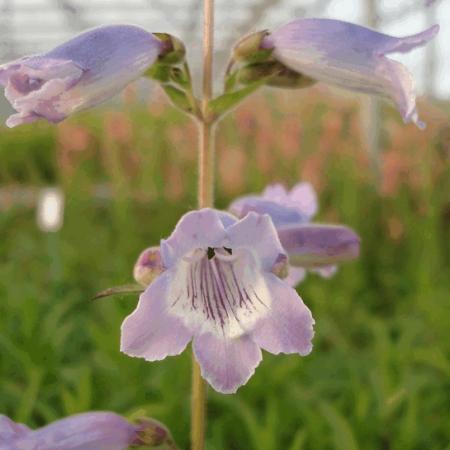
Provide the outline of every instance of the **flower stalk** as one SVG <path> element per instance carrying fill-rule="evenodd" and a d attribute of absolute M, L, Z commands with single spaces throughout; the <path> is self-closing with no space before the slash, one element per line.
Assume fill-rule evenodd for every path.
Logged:
<path fill-rule="evenodd" d="M 212 97 L 213 75 L 213 51 L 214 29 L 214 0 L 204 0 L 203 9 L 203 69 L 201 113 L 199 125 L 199 165 L 198 208 L 212 207 L 214 202 L 214 159 L 215 155 L 214 134 L 214 125 L 209 113 L 209 104 Z M 200 366 L 192 355 L 192 383 L 191 416 L 191 450 L 204 450 L 204 444 L 206 413 L 206 385 L 201 375 Z"/>

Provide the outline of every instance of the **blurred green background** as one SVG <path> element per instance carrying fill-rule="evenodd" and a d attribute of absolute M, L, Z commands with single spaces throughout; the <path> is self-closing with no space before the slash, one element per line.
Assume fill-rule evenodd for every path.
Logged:
<path fill-rule="evenodd" d="M 375 173 L 367 156 L 356 102 L 307 91 L 299 93 L 258 93 L 224 120 L 218 131 L 217 206 L 225 208 L 236 195 L 261 191 L 268 182 L 281 181 L 290 186 L 302 179 L 313 183 L 319 194 L 321 209 L 317 220 L 351 225 L 362 237 L 361 259 L 343 266 L 331 281 L 311 275 L 297 288 L 316 319 L 315 349 L 309 357 L 266 355 L 254 377 L 236 395 L 225 396 L 209 391 L 208 450 L 351 450 L 450 449 L 450 441 L 449 192 L 450 124 L 448 114 L 434 106 L 422 104 L 420 109 L 429 126 L 425 133 L 400 123 L 398 113 L 386 106 L 381 143 L 380 173 Z M 188 449 L 189 423 L 190 351 L 156 364 L 129 358 L 119 352 L 119 324 L 138 302 L 134 295 L 91 302 L 92 295 L 105 288 L 131 282 L 133 264 L 140 251 L 170 233 L 181 214 L 196 207 L 196 125 L 160 100 L 148 106 L 134 103 L 132 90 L 126 94 L 124 110 L 83 113 L 55 127 L 45 124 L 0 130 L 0 411 L 21 422 L 37 427 L 63 416 L 89 410 L 111 410 L 133 417 L 145 414 L 167 423 L 181 448 Z M 37 228 L 33 206 L 36 188 L 60 184 L 66 195 L 65 225 L 60 232 L 46 235 Z"/>

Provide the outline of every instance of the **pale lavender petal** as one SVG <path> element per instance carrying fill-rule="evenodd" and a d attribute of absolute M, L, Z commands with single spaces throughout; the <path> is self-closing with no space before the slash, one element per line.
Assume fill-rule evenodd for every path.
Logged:
<path fill-rule="evenodd" d="M 263 270 L 270 271 L 280 255 L 285 253 L 278 238 L 277 232 L 269 215 L 261 215 L 251 212 L 246 217 L 227 229 L 227 233 L 231 248 L 247 248 L 254 254 L 260 263 Z"/>
<path fill-rule="evenodd" d="M 270 313 L 258 322 L 251 334 L 252 339 L 263 349 L 273 354 L 286 353 L 297 353 L 304 356 L 310 353 L 312 349 L 312 339 L 314 335 L 313 327 L 314 321 L 310 311 L 303 302 L 296 291 L 287 284 L 271 274 L 266 274 L 266 282 L 273 299 Z"/>
<path fill-rule="evenodd" d="M 136 432 L 135 427 L 120 416 L 116 414 L 107 412 L 90 412 L 69 417 L 55 422 L 47 426 L 29 433 L 20 437 L 14 441 L 14 446 L 10 447 L 11 450 L 107 450 L 125 450 L 136 440 Z"/>
<path fill-rule="evenodd" d="M 316 192 L 311 184 L 307 182 L 302 182 L 297 184 L 293 187 L 289 193 L 289 198 L 293 205 L 294 203 L 298 209 L 302 211 L 309 220 L 317 213 L 318 209 L 318 201 Z"/>
<path fill-rule="evenodd" d="M 9 116 L 5 123 L 7 127 L 11 128 L 24 124 L 32 123 L 41 119 L 42 118 L 34 113 L 28 113 L 24 112 L 26 113 L 20 113 Z"/>
<path fill-rule="evenodd" d="M 336 265 L 330 265 L 332 266 L 327 266 L 314 268 L 310 269 L 311 272 L 316 273 L 322 277 L 326 279 L 333 277 L 336 273 L 338 269 Z"/>
<path fill-rule="evenodd" d="M 237 222 L 237 221 L 236 217 L 232 214 L 224 211 L 217 211 L 218 216 L 224 227 L 226 229 L 232 225 Z"/>
<path fill-rule="evenodd" d="M 262 359 L 260 348 L 246 335 L 233 339 L 223 339 L 212 334 L 203 334 L 194 338 L 193 343 L 193 349 L 197 360 L 201 368 L 202 377 L 217 391 L 226 394 L 235 393 L 239 387 L 245 384 L 253 374 Z"/>
<path fill-rule="evenodd" d="M 206 208 L 198 211 L 194 211 L 187 213 L 181 218 L 171 236 L 167 239 L 161 241 L 161 253 L 164 266 L 168 268 L 172 267 L 177 260 L 193 250 L 198 249 L 203 249 L 205 250 L 209 247 L 219 247 L 223 246 L 226 236 L 224 225 L 219 214 L 215 210 Z"/>
<path fill-rule="evenodd" d="M 287 200 L 288 198 L 288 193 L 286 189 L 282 184 L 278 183 L 273 183 L 275 184 L 268 185 L 261 194 L 263 198 L 277 202 L 283 202 Z"/>
<path fill-rule="evenodd" d="M 237 199 L 230 204 L 229 210 L 238 217 L 241 218 L 245 217 L 249 212 L 254 212 L 260 214 L 267 214 L 271 217 L 274 224 L 276 226 L 292 223 L 303 223 L 308 221 L 308 217 L 296 208 L 288 207 L 273 200 L 268 200 L 258 196 L 245 196 Z"/>
<path fill-rule="evenodd" d="M 170 313 L 169 309 L 171 305 L 168 296 L 172 275 L 168 270 L 158 277 L 145 291 L 140 297 L 138 305 L 134 312 L 125 319 L 121 328 L 121 351 L 130 356 L 141 357 L 149 361 L 161 360 L 168 356 L 177 355 L 183 351 L 191 339 L 193 333 L 184 324 L 180 318 Z"/>
<path fill-rule="evenodd" d="M 0 449 L 7 448 L 2 446 L 10 444 L 17 438 L 26 435 L 32 431 L 26 426 L 20 423 L 16 423 L 6 416 L 4 415 L 0 415 Z"/>
<path fill-rule="evenodd" d="M 384 55 L 394 52 L 405 52 L 426 43 L 435 36 L 438 31 L 437 25 L 416 35 L 399 38 L 386 35 L 358 25 L 336 20 L 307 18 L 295 20 L 279 28 L 265 39 L 263 46 L 274 49 L 274 56 L 291 69 L 316 79 L 348 89 L 391 98 L 396 104 L 406 122 L 411 121 L 422 126 L 415 113 L 415 95 L 411 75 L 398 63 L 393 65 Z"/>
<path fill-rule="evenodd" d="M 163 43 L 152 34 L 138 27 L 127 25 L 113 25 L 96 28 L 83 33 L 45 54 L 28 57 L 0 66 L 0 83 L 7 87 L 5 95 L 19 114 L 7 121 L 9 127 L 41 118 L 54 122 L 59 122 L 74 112 L 92 107 L 110 98 L 118 93 L 128 84 L 141 76 L 156 60 L 163 47 Z"/>
<path fill-rule="evenodd" d="M 289 257 L 290 264 L 307 268 L 331 265 L 343 261 L 355 259 L 359 255 L 360 239 L 358 235 L 351 229 L 345 226 L 335 225 L 307 224 L 303 225 L 289 225 L 278 228 L 278 234 L 283 247 L 287 253 Z"/>
<path fill-rule="evenodd" d="M 288 275 L 287 277 L 282 280 L 291 287 L 295 287 L 299 284 L 305 279 L 306 275 L 306 269 L 299 267 L 290 266 L 289 268 Z"/>

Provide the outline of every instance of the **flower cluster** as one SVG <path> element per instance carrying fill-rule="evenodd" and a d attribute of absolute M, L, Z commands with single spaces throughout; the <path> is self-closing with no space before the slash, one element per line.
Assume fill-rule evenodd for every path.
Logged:
<path fill-rule="evenodd" d="M 316 194 L 309 183 L 299 183 L 289 192 L 281 185 L 271 185 L 260 195 L 243 196 L 232 202 L 227 212 L 209 208 L 188 212 L 181 218 L 172 234 L 158 246 L 149 248 L 140 255 L 134 270 L 134 278 L 143 286 L 137 307 L 122 323 L 121 351 L 130 356 L 153 361 L 180 354 L 191 341 L 202 375 L 214 389 L 222 393 L 233 393 L 248 381 L 261 361 L 263 352 L 308 355 L 312 349 L 314 318 L 295 289 L 309 270 L 327 278 L 334 274 L 338 263 L 357 258 L 361 239 L 347 226 L 310 223 L 318 208 Z M 348 89 L 392 99 L 405 121 L 424 127 L 418 116 L 412 76 L 403 65 L 386 57 L 395 52 L 407 52 L 430 41 L 438 33 L 438 25 L 411 36 L 396 38 L 348 22 L 326 19 L 297 19 L 275 30 L 254 33 L 240 40 L 234 48 L 227 70 L 223 93 L 212 100 L 208 93 L 202 101 L 195 97 L 183 43 L 169 34 L 153 33 L 131 25 L 104 26 L 87 31 L 46 53 L 22 58 L 0 66 L 0 84 L 5 87 L 5 95 L 17 113 L 7 118 L 7 126 L 12 127 L 44 119 L 56 124 L 76 112 L 90 108 L 111 98 L 139 77 L 145 76 L 157 81 L 175 105 L 204 123 L 202 144 L 209 142 L 212 125 L 240 101 L 261 86 L 297 89 L 321 81 Z M 114 413 L 87 413 L 64 419 L 34 431 L 0 415 L 0 450 L 124 450 L 130 446 L 174 445 L 167 431 L 161 424 L 149 419 L 132 424 Z M 134 286 L 113 289 L 109 292 L 137 292 Z"/>
<path fill-rule="evenodd" d="M 0 66 L 0 84 L 5 86 L 5 95 L 17 112 L 6 121 L 10 127 L 43 119 L 57 123 L 73 113 L 92 107 L 114 96 L 128 84 L 143 75 L 149 76 L 162 84 L 173 103 L 186 111 L 199 114 L 198 103 L 193 97 L 189 73 L 174 67 L 184 56 L 184 47 L 178 39 L 166 34 L 152 34 L 136 26 L 124 25 L 101 26 L 87 31 L 46 53 L 22 58 Z M 380 33 L 367 28 L 339 20 L 304 18 L 293 21 L 273 31 L 257 32 L 240 40 L 234 49 L 229 75 L 226 81 L 227 91 L 235 88 L 236 83 L 293 88 L 309 86 L 318 80 L 352 90 L 392 99 L 406 122 L 412 122 L 421 128 L 425 127 L 418 117 L 412 76 L 403 65 L 385 56 L 397 52 L 406 52 L 424 45 L 434 38 L 440 28 L 436 25 L 418 34 L 399 38 Z M 225 95 L 211 105 L 212 113 L 223 113 L 254 90 L 235 91 L 232 98 Z M 235 62 L 242 63 L 238 71 L 230 71 Z"/>

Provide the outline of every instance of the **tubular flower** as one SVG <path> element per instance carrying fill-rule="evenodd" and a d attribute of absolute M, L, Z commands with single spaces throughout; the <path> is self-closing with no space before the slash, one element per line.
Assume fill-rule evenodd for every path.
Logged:
<path fill-rule="evenodd" d="M 401 64 L 386 57 L 388 54 L 399 52 L 404 53 L 424 45 L 438 34 L 439 26 L 436 25 L 418 34 L 399 38 L 380 33 L 370 29 L 343 21 L 328 19 L 304 18 L 295 20 L 268 34 L 262 41 L 262 48 L 273 49 L 273 56 L 290 69 L 317 80 L 336 85 L 346 89 L 382 96 L 393 100 L 406 123 L 413 122 L 421 129 L 426 125 L 418 119 L 413 78 L 407 69 Z"/>
<path fill-rule="evenodd" d="M 109 412 L 90 412 L 72 416 L 55 422 L 37 430 L 32 430 L 24 425 L 15 423 L 6 416 L 0 416 L 0 450 L 125 450 L 132 446 L 144 446 L 154 443 L 159 444 L 168 437 L 168 433 L 160 423 L 148 419 L 137 425 L 133 425 L 117 414 Z M 160 439 L 151 441 L 145 438 L 149 436 L 153 438 L 157 433 Z"/>
<path fill-rule="evenodd" d="M 137 308 L 122 324 L 121 350 L 130 356 L 141 357 L 149 361 L 161 360 L 168 356 L 180 354 L 192 339 L 195 356 L 201 368 L 202 375 L 216 391 L 232 394 L 251 377 L 262 358 L 261 349 L 274 353 L 295 353 L 306 355 L 312 350 L 313 322 L 311 314 L 294 289 L 277 277 L 271 270 L 279 270 L 279 264 L 285 256 L 270 216 L 251 213 L 240 221 L 229 214 L 210 209 L 204 209 L 183 215 L 169 239 L 161 241 L 162 262 L 166 270 L 151 283 L 141 296 Z"/>
<path fill-rule="evenodd" d="M 309 224 L 318 209 L 317 195 L 310 183 L 298 183 L 289 192 L 280 184 L 269 185 L 261 195 L 242 196 L 230 204 L 229 211 L 237 217 L 242 218 L 251 211 L 261 214 L 269 214 L 276 227 L 281 244 L 289 258 L 289 268 L 285 281 L 294 287 L 305 278 L 307 270 L 317 273 L 323 277 L 328 278 L 334 275 L 337 269 L 336 263 L 356 258 L 359 253 L 360 240 L 356 233 L 348 227 L 337 225 Z"/>
<path fill-rule="evenodd" d="M 60 122 L 72 113 L 92 107 L 116 95 L 128 84 L 141 76 L 157 60 L 158 56 L 166 51 L 165 44 L 150 33 L 138 27 L 129 25 L 112 25 L 99 27 L 85 32 L 44 54 L 25 57 L 0 66 L 0 84 L 5 86 L 5 95 L 17 113 L 9 117 L 6 124 L 11 127 L 44 119 L 54 123 Z"/>

